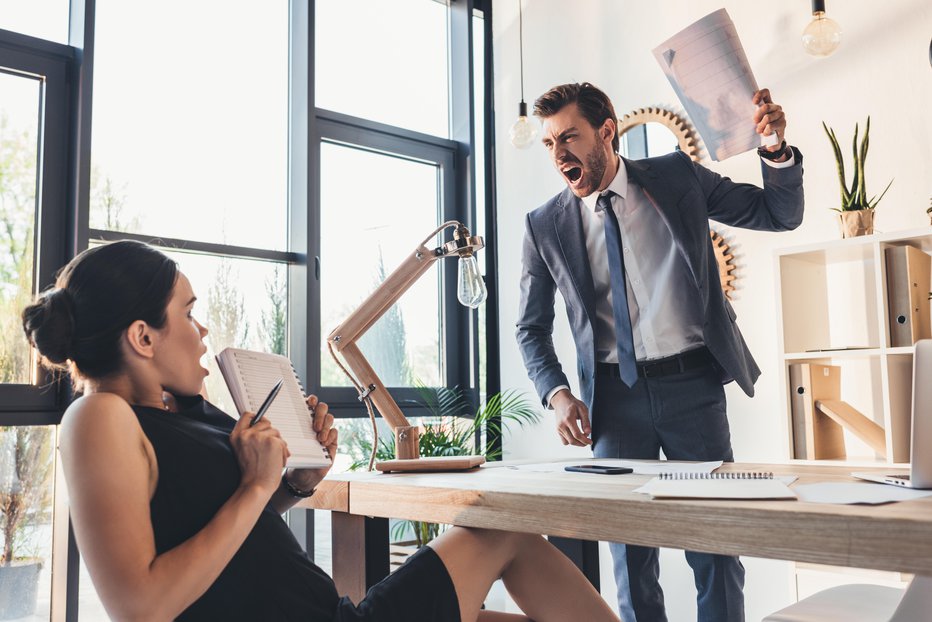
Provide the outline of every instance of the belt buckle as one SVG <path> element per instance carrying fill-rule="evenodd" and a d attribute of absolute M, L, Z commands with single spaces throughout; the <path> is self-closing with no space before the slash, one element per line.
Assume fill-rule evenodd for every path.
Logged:
<path fill-rule="evenodd" d="M 644 378 L 650 378 L 654 377 L 658 375 L 653 370 L 657 370 L 658 366 L 655 364 L 650 364 L 650 363 L 642 366 L 641 368 Z"/>

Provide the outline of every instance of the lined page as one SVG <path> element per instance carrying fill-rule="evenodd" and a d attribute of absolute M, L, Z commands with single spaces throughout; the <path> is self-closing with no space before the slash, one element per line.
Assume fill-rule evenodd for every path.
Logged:
<path fill-rule="evenodd" d="M 312 426 L 312 417 L 306 402 L 306 397 L 289 359 L 285 356 L 231 348 L 227 348 L 217 356 L 218 364 L 240 414 L 246 411 L 255 412 L 280 378 L 284 380 L 282 388 L 265 415 L 286 441 L 291 454 L 287 462 L 287 467 L 318 467 L 330 465 L 330 459 L 317 439 Z"/>
<path fill-rule="evenodd" d="M 756 133 L 753 118 L 756 108 L 752 101 L 753 94 L 759 89 L 733 22 L 725 9 L 721 9 L 695 22 L 655 48 L 653 53 L 701 137 L 712 159 L 718 161 L 755 148 L 761 144 L 761 136 Z M 775 145 L 775 133 L 772 140 L 764 140 Z"/>

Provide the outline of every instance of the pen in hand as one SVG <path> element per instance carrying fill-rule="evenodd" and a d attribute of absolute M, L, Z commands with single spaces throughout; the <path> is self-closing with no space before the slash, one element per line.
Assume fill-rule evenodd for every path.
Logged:
<path fill-rule="evenodd" d="M 276 384 L 273 387 L 253 417 L 249 425 L 251 427 L 260 421 L 265 414 L 279 392 L 283 384 L 283 379 L 280 378 Z"/>

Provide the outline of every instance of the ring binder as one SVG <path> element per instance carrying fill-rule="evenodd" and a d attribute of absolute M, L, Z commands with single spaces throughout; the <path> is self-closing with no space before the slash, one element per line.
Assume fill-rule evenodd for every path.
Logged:
<path fill-rule="evenodd" d="M 665 480 L 750 480 L 773 479 L 774 476 L 772 472 L 724 472 L 702 473 L 679 472 L 677 473 L 661 473 L 658 479 Z"/>

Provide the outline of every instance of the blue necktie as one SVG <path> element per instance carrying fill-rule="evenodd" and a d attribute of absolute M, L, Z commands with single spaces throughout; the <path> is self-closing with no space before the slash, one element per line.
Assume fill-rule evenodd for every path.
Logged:
<path fill-rule="evenodd" d="M 604 212 L 603 222 L 609 267 L 618 360 L 620 378 L 629 388 L 637 382 L 637 371 L 631 322 L 628 305 L 622 244 L 619 223 L 611 205 L 611 196 L 613 192 L 609 191 L 599 197 L 596 210 Z"/>

